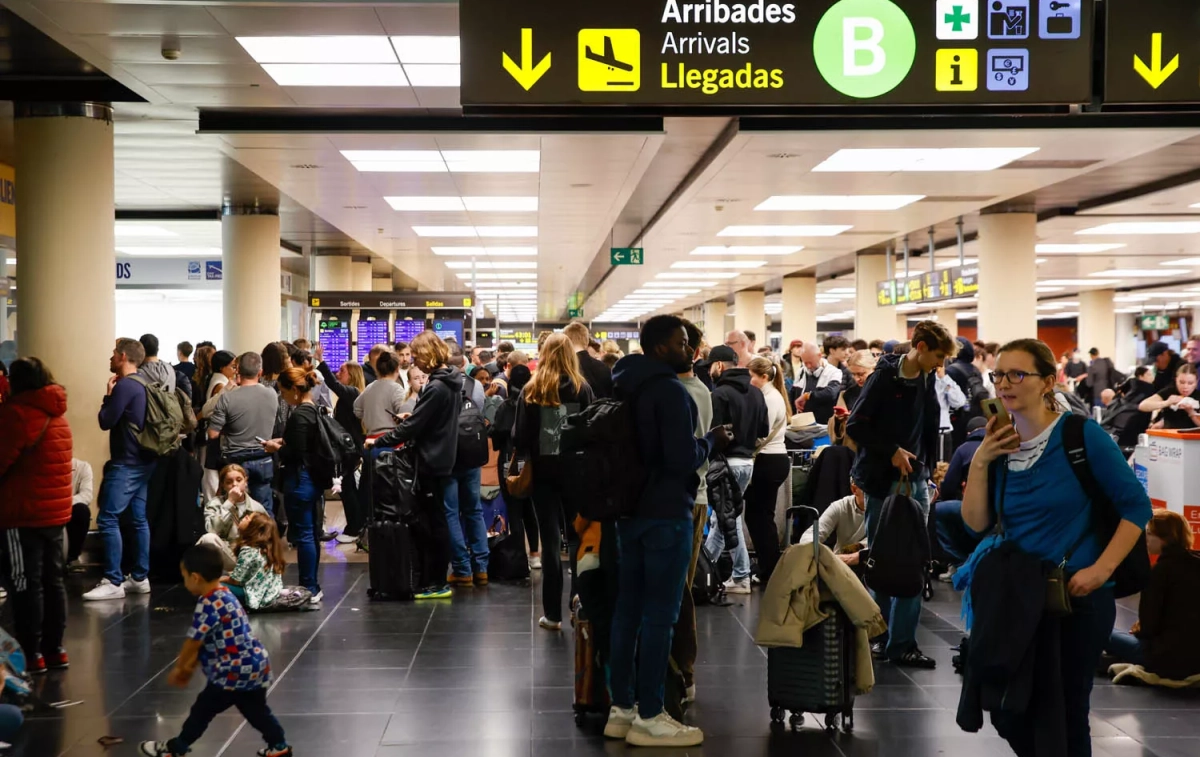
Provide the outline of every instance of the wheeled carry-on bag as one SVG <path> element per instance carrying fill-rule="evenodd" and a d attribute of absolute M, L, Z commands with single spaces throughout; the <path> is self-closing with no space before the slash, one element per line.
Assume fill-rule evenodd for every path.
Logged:
<path fill-rule="evenodd" d="M 855 666 L 855 628 L 840 606 L 833 602 L 826 602 L 820 608 L 829 615 L 825 620 L 805 632 L 800 648 L 776 647 L 767 649 L 767 687 L 772 722 L 782 723 L 787 713 L 791 713 L 789 722 L 792 729 L 798 729 L 803 722 L 803 713 L 823 714 L 825 730 L 837 730 L 839 715 L 841 729 L 848 732 L 853 729 L 854 680 Z M 814 511 L 809 515 L 816 516 L 815 508 L 793 507 L 788 510 L 787 517 L 789 544 L 791 525 L 804 510 Z M 814 550 L 819 549 L 819 534 L 817 520 L 814 516 L 813 525 Z"/>
<path fill-rule="evenodd" d="M 411 600 L 421 585 L 422 564 L 419 557 L 415 532 L 417 522 L 415 486 L 416 450 L 385 450 L 366 457 L 370 464 L 371 485 L 369 489 L 367 527 L 369 549 L 368 553 L 369 581 L 368 596 L 374 600 Z"/>

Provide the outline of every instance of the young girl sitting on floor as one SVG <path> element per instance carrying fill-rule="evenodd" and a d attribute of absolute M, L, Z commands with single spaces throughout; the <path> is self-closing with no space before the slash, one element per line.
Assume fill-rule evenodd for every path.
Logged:
<path fill-rule="evenodd" d="M 265 513 L 251 513 L 243 518 L 238 525 L 239 536 L 236 547 L 237 556 L 236 565 L 229 575 L 220 580 L 241 602 L 248 611 L 256 610 L 270 606 L 278 599 L 283 588 L 282 577 L 286 564 L 282 543 L 273 519 Z"/>

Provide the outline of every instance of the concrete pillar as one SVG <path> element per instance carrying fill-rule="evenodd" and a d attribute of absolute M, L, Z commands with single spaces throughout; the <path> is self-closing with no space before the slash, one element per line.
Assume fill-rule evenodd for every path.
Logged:
<path fill-rule="evenodd" d="M 901 341 L 907 341 L 909 332 L 908 317 L 907 313 L 896 313 L 896 334 L 895 338 Z"/>
<path fill-rule="evenodd" d="M 1131 374 L 1132 368 L 1137 363 L 1136 350 L 1137 341 L 1135 325 L 1136 315 L 1131 313 L 1115 314 L 1115 345 L 1112 359 L 1117 369 L 1124 373 Z M 1195 326 L 1192 333 L 1196 333 Z"/>
<path fill-rule="evenodd" d="M 957 310 L 950 308 L 945 308 L 935 311 L 935 318 L 940 324 L 946 327 L 952 336 L 957 336 Z"/>
<path fill-rule="evenodd" d="M 366 292 L 373 291 L 372 270 L 372 265 L 369 258 L 358 259 L 353 257 L 350 266 L 350 274 L 351 280 L 350 291 L 362 291 Z"/>
<path fill-rule="evenodd" d="M 1078 348 L 1085 353 L 1093 347 L 1098 349 L 1102 357 L 1113 358 L 1116 351 L 1116 320 L 1114 310 L 1114 291 L 1110 289 L 1080 291 L 1079 297 L 1080 305 L 1078 323 Z"/>
<path fill-rule="evenodd" d="M 1037 338 L 1037 271 L 1035 250 L 1037 217 L 1032 213 L 994 213 L 981 215 L 979 223 L 979 266 L 978 339 L 1002 344 L 1018 338 Z"/>
<path fill-rule="evenodd" d="M 798 338 L 806 342 L 815 341 L 817 331 L 816 308 L 816 279 L 812 277 L 785 277 L 782 282 L 781 344 L 785 345 Z"/>
<path fill-rule="evenodd" d="M 347 255 L 315 255 L 313 259 L 313 276 L 311 289 L 317 291 L 352 291 L 353 278 L 352 269 L 352 258 Z"/>
<path fill-rule="evenodd" d="M 97 495 L 102 464 L 108 459 L 108 433 L 100 430 L 96 419 L 109 377 L 108 363 L 115 343 L 114 147 L 111 106 L 92 103 L 16 103 L 14 128 L 16 171 L 21 183 L 15 218 L 20 232 L 20 354 L 40 357 L 69 395 L 66 417 L 72 430 L 75 456 L 90 463 L 97 475 Z M 142 334 L 125 334 L 136 339 Z"/>
<path fill-rule="evenodd" d="M 393 290 L 393 283 L 391 277 L 377 277 L 372 279 L 372 291 L 381 292 L 389 292 Z"/>
<path fill-rule="evenodd" d="M 279 247 L 280 221 L 275 211 L 264 211 L 258 208 L 227 208 L 222 220 L 223 272 L 222 286 L 224 333 L 222 347 L 237 354 L 248 351 L 261 351 L 266 344 L 281 339 L 281 301 L 279 289 L 280 269 Z"/>
<path fill-rule="evenodd" d="M 706 342 L 711 346 L 723 345 L 726 331 L 725 326 L 727 311 L 727 303 L 723 300 L 704 302 L 703 307 L 703 322 Z"/>
<path fill-rule="evenodd" d="M 764 292 L 760 289 L 751 289 L 734 292 L 734 329 L 742 331 L 748 330 L 754 332 L 757 341 L 756 347 L 766 344 L 766 334 L 764 330 Z"/>
<path fill-rule="evenodd" d="M 877 283 L 887 279 L 887 263 L 885 255 L 876 253 L 860 253 L 856 259 L 856 280 L 855 337 L 869 341 L 879 339 L 886 341 L 890 339 L 906 339 L 906 333 L 899 333 L 896 328 L 897 322 L 894 306 L 879 306 L 876 299 Z"/>

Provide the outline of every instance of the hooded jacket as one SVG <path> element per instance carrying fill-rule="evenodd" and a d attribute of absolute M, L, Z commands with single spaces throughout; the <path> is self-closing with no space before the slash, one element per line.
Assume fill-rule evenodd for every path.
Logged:
<path fill-rule="evenodd" d="M 970 432 L 965 441 L 954 453 L 951 459 L 940 489 L 939 500 L 944 501 L 962 500 L 967 482 L 967 476 L 973 456 L 981 444 L 986 434 L 986 428 L 980 428 Z"/>
<path fill-rule="evenodd" d="M 692 519 L 695 500 L 700 480 L 697 470 L 709 456 L 713 446 L 712 432 L 698 439 L 694 435 L 699 411 L 686 388 L 668 364 L 642 355 L 628 355 L 614 365 L 614 391 L 616 399 L 634 402 L 639 446 L 648 475 L 636 512 L 638 517 Z M 762 405 L 764 427 L 766 412 L 761 392 L 756 389 L 754 393 Z"/>
<path fill-rule="evenodd" d="M 376 441 L 378 446 L 389 447 L 408 442 L 416 443 L 422 461 L 428 468 L 428 473 L 435 476 L 447 476 L 451 474 L 456 460 L 459 416 L 462 406 L 463 373 L 446 366 L 441 366 L 433 371 L 426 386 L 421 393 L 412 414 Z"/>
<path fill-rule="evenodd" d="M 934 374 L 922 374 L 917 385 L 900 379 L 899 372 L 904 355 L 884 355 L 865 385 L 847 423 L 847 433 L 859 447 L 852 473 L 854 479 L 870 496 L 887 497 L 892 484 L 899 480 L 899 471 L 892 464 L 892 458 L 896 451 L 909 437 L 917 421 L 918 392 L 924 392 L 921 438 L 922 454 L 918 461 L 924 469 L 914 472 L 919 476 L 929 474 L 936 464 L 940 409 L 936 393 L 936 383 Z"/>
<path fill-rule="evenodd" d="M 46 528 L 64 525 L 71 519 L 73 495 L 73 479 L 72 462 L 73 444 L 71 430 L 64 416 L 67 408 L 66 391 L 61 385 L 52 384 L 41 388 L 15 394 L 0 406 L 0 492 L 0 529 L 17 528 Z"/>
<path fill-rule="evenodd" d="M 175 370 L 170 364 L 159 360 L 153 361 L 146 361 L 138 368 L 138 373 L 144 377 L 150 382 L 163 384 L 167 388 L 168 392 L 174 392 L 177 385 Z"/>
<path fill-rule="evenodd" d="M 531 455 L 535 461 L 535 472 L 538 467 L 536 461 L 544 457 L 557 457 L 558 451 L 542 449 L 541 441 L 543 417 L 542 407 L 527 402 L 525 393 L 521 391 L 516 401 L 516 410 L 513 439 L 516 451 L 523 455 Z M 582 411 L 596 399 L 593 390 L 586 381 L 577 392 L 570 379 L 564 375 L 560 379 L 558 387 L 559 403 L 565 413 L 569 414 Z M 560 415 L 553 416 L 560 419 Z"/>
<path fill-rule="evenodd" d="M 982 414 L 981 401 L 989 396 L 980 371 L 974 366 L 975 352 L 974 345 L 968 340 L 962 337 L 957 338 L 959 350 L 955 358 L 946 369 L 946 374 L 955 381 L 965 397 L 968 404 L 964 421 Z"/>
<path fill-rule="evenodd" d="M 751 384 L 749 369 L 743 368 L 728 368 L 716 379 L 713 394 L 713 427 L 732 423 L 734 439 L 724 453 L 727 459 L 753 459 L 757 440 L 768 437 L 771 432 L 764 394 Z"/>

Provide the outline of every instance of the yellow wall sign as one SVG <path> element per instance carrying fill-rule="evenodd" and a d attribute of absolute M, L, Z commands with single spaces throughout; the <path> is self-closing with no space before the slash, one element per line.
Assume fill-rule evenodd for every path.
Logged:
<path fill-rule="evenodd" d="M 946 48 L 936 50 L 935 67 L 935 87 L 937 91 L 975 91 L 978 87 L 978 51 L 970 48 Z"/>
<path fill-rule="evenodd" d="M 320 307 L 320 300 L 321 299 L 313 297 L 315 298 L 311 298 L 311 307 Z"/>
<path fill-rule="evenodd" d="M 15 201 L 15 172 L 12 166 L 0 164 L 0 237 L 16 238 Z"/>
<path fill-rule="evenodd" d="M 610 91 L 637 91 L 641 86 L 641 35 L 637 29 L 581 29 L 578 36 L 578 86 L 581 91 L 603 92 Z"/>

